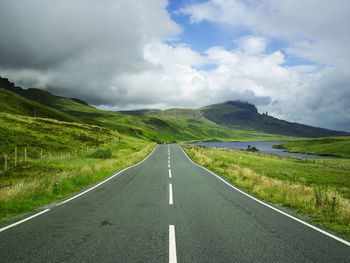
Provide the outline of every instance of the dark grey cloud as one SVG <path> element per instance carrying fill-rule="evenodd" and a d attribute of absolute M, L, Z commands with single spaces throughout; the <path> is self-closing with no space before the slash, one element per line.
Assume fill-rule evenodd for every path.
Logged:
<path fill-rule="evenodd" d="M 6 76 L 28 88 L 33 87 L 45 88 L 60 95 L 81 97 L 95 105 L 105 104 L 112 105 L 122 99 L 128 88 L 127 86 L 117 86 L 116 79 L 126 72 L 138 72 L 149 68 L 148 62 L 144 59 L 143 51 L 145 44 L 160 41 L 179 33 L 180 29 L 169 17 L 165 9 L 167 1 L 150 0 L 137 2 L 125 0 L 104 0 L 100 1 L 88 0 L 62 0 L 58 1 L 36 0 L 13 0 L 0 2 L 0 74 Z"/>

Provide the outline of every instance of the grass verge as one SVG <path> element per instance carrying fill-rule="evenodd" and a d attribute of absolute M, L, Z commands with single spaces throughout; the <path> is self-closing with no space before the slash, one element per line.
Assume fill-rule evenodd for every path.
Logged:
<path fill-rule="evenodd" d="M 122 136 L 121 143 L 112 142 L 98 149 L 103 152 L 111 152 L 111 157 L 108 153 L 101 158 L 92 154 L 88 157 L 78 157 L 67 160 L 54 160 L 41 162 L 37 161 L 18 166 L 9 170 L 4 174 L 0 176 L 0 222 L 3 222 L 19 214 L 34 210 L 38 207 L 70 195 L 82 189 L 87 186 L 97 182 L 118 170 L 136 163 L 140 161 L 148 155 L 154 147 L 155 143 L 150 142 L 126 136 Z"/>
<path fill-rule="evenodd" d="M 306 217 L 308 221 L 336 232 L 340 235 L 350 238 L 350 160 L 335 160 L 331 159 L 311 160 L 252 153 L 240 151 L 205 148 L 197 146 L 190 146 L 186 145 L 184 148 L 189 156 L 192 160 L 218 174 L 240 188 L 266 201 L 282 205 L 287 208 L 292 209 L 299 215 Z"/>
<path fill-rule="evenodd" d="M 328 156 L 341 157 L 350 158 L 350 137 L 326 137 L 324 138 L 308 139 L 298 140 L 274 146 L 276 148 L 284 149 L 290 152 L 295 152 L 309 154 Z"/>

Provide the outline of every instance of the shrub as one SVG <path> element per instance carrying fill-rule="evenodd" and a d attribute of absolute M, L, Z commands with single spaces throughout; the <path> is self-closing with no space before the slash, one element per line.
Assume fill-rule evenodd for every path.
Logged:
<path fill-rule="evenodd" d="M 110 149 L 99 149 L 97 150 L 91 154 L 90 153 L 89 158 L 98 158 L 107 159 L 112 157 L 112 153 Z"/>

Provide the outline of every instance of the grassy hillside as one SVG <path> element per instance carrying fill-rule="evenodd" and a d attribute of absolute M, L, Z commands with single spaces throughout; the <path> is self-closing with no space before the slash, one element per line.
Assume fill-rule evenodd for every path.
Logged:
<path fill-rule="evenodd" d="M 350 158 L 350 137 L 327 137 L 325 138 L 309 139 L 299 140 L 287 143 L 281 144 L 274 147 L 284 149 L 290 152 L 294 152 L 319 155 L 341 157 Z"/>
<path fill-rule="evenodd" d="M 56 120 L 74 122 L 79 122 L 79 119 L 64 113 L 52 108 L 48 107 L 36 102 L 25 98 L 19 95 L 4 89 L 0 89 L 0 112 L 4 112 L 16 114 L 33 117 L 35 116 L 38 117 L 56 119 Z"/>
<path fill-rule="evenodd" d="M 269 116 L 265 114 L 259 114 L 255 106 L 251 104 L 238 101 L 229 101 L 224 103 L 211 105 L 200 109 L 204 116 L 215 123 L 229 127 L 243 130 L 247 129 L 261 131 L 261 132 L 284 135 L 288 136 L 307 137 L 349 136 L 350 133 L 336 131 L 314 127 L 296 123 L 292 123 Z"/>
<path fill-rule="evenodd" d="M 251 130 L 245 130 L 233 129 L 225 126 L 221 126 L 205 118 L 199 109 L 171 109 L 167 110 L 142 114 L 147 123 L 147 118 L 153 118 L 159 120 L 169 127 L 168 131 L 161 134 L 163 139 L 167 139 L 179 141 L 189 141 L 205 139 L 208 140 L 242 140 L 240 139 L 249 140 L 259 140 L 282 139 L 284 138 L 284 136 L 268 134 L 267 133 Z"/>
<path fill-rule="evenodd" d="M 122 136 L 121 144 L 114 141 L 99 146 L 97 150 L 90 150 L 89 154 L 74 156 L 63 155 L 63 161 L 59 158 L 47 159 L 41 161 L 30 159 L 26 164 L 20 163 L 16 168 L 12 168 L 4 173 L 0 177 L 0 223 L 22 213 L 31 211 L 39 207 L 70 195 L 90 185 L 99 181 L 118 170 L 136 163 L 148 155 L 156 144 L 126 136 Z M 97 158 L 96 152 L 108 152 L 108 155 L 98 155 L 102 158 Z M 101 137 L 104 134 L 100 133 Z"/>
<path fill-rule="evenodd" d="M 28 147 L 29 152 L 33 157 L 38 155 L 40 150 L 49 151 L 52 153 L 73 151 L 75 149 L 80 149 L 87 146 L 97 146 L 104 143 L 109 142 L 114 139 L 115 134 L 110 130 L 105 128 L 83 124 L 64 122 L 51 119 L 28 117 L 0 112 L 0 136 L 1 140 L 0 149 L 1 156 L 12 153 L 16 145 L 22 152 L 24 147 Z"/>
<path fill-rule="evenodd" d="M 205 118 L 199 110 L 191 109 L 172 109 L 163 111 L 155 110 L 149 111 L 145 110 L 133 112 L 133 114 L 125 114 L 118 112 L 112 112 L 98 109 L 73 99 L 56 96 L 46 91 L 35 89 L 30 89 L 26 90 L 9 85 L 9 89 L 17 92 L 22 95 L 17 97 L 13 100 L 25 97 L 48 106 L 46 109 L 56 110 L 56 112 L 69 117 L 77 122 L 90 124 L 117 130 L 121 133 L 143 139 L 161 142 L 186 141 L 206 139 L 216 139 L 218 140 L 226 138 L 238 140 L 243 139 L 251 140 L 254 139 L 269 139 L 275 137 L 266 133 L 250 130 L 243 131 L 219 125 Z M 59 119 L 55 115 L 49 117 Z"/>
<path fill-rule="evenodd" d="M 331 136 L 347 135 L 347 133 L 332 131 L 284 121 L 262 114 L 258 113 L 254 105 L 238 101 L 230 101 L 225 103 L 212 105 L 199 109 L 171 109 L 163 111 L 146 109 L 137 111 L 113 112 L 97 109 L 78 99 L 74 99 L 57 96 L 41 89 L 23 89 L 4 79 L 0 79 L 0 86 L 17 94 L 16 96 L 8 96 L 12 106 L 6 111 L 32 116 L 36 111 L 39 117 L 47 117 L 67 121 L 84 123 L 117 130 L 121 133 L 143 139 L 160 142 L 188 141 L 201 140 L 271 140 L 294 136 L 305 137 Z M 17 106 L 23 104 L 24 100 L 26 104 L 22 108 Z M 3 93 L 8 91 L 0 89 Z"/>

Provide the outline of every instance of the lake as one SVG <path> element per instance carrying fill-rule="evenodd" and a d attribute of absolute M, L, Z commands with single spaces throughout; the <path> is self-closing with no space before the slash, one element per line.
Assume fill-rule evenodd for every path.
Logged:
<path fill-rule="evenodd" d="M 282 143 L 286 143 L 283 141 L 249 141 L 247 142 L 219 142 L 197 143 L 190 143 L 193 145 L 198 145 L 206 147 L 224 147 L 229 148 L 242 149 L 246 150 L 248 146 L 249 145 L 253 147 L 256 147 L 260 152 L 279 155 L 282 156 L 291 156 L 303 158 L 320 159 L 325 158 L 329 159 L 333 157 L 329 157 L 314 155 L 304 154 L 298 153 L 294 153 L 286 152 L 282 149 L 275 149 L 271 147 Z"/>

